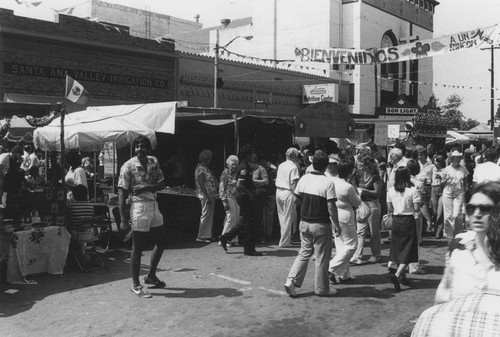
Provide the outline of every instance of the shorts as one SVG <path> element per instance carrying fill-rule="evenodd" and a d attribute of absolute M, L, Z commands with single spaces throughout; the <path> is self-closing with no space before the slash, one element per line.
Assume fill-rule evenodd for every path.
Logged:
<path fill-rule="evenodd" d="M 152 250 L 156 244 L 159 247 L 165 247 L 167 243 L 167 235 L 166 228 L 163 224 L 161 226 L 153 227 L 148 232 L 140 231 L 133 231 L 132 236 L 135 249 L 146 250 Z"/>
<path fill-rule="evenodd" d="M 163 217 L 159 210 L 158 205 L 156 201 L 141 201 L 139 202 L 134 202 L 131 204 L 130 213 L 131 226 L 133 231 L 146 232 L 150 231 L 151 228 L 158 227 L 163 225 Z"/>

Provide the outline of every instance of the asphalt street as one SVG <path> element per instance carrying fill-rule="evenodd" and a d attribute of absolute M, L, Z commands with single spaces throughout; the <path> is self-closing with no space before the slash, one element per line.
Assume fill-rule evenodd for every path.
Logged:
<path fill-rule="evenodd" d="M 62 275 L 39 274 L 33 277 L 37 285 L 11 285 L 12 291 L 0 294 L 0 337 L 34 336 L 171 336 L 298 336 L 409 336 L 415 320 L 422 311 L 433 304 L 433 296 L 443 270 L 447 241 L 426 238 L 421 250 L 421 262 L 426 273 L 422 275 L 409 275 L 412 287 L 403 287 L 403 292 L 397 293 L 387 278 L 387 260 L 389 245 L 383 245 L 383 259 L 381 263 L 351 267 L 353 282 L 333 286 L 339 291 L 336 297 L 321 298 L 314 295 L 314 261 L 310 262 L 307 277 L 296 299 L 289 298 L 282 285 L 300 247 L 280 248 L 273 242 L 259 245 L 257 249 L 265 254 L 261 257 L 244 256 L 241 247 L 230 247 L 226 254 L 217 243 L 203 244 L 194 242 L 182 243 L 171 242 L 160 263 L 158 276 L 168 284 L 166 289 L 152 289 L 153 299 L 138 298 L 130 292 L 129 248 L 116 246 L 101 254 L 107 267 L 90 273 L 72 270 Z M 143 256 L 144 275 L 149 264 L 150 251 Z"/>

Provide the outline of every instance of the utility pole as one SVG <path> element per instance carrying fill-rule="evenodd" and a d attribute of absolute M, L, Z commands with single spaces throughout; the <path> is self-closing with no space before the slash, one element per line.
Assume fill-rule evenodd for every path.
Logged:
<path fill-rule="evenodd" d="M 495 124 L 495 99 L 494 90 L 495 92 L 494 83 L 494 50 L 496 49 L 500 49 L 500 47 L 491 45 L 489 48 L 481 48 L 481 50 L 485 50 L 490 49 L 491 51 L 491 66 L 489 70 L 490 71 L 491 79 L 491 85 L 490 106 L 490 124 L 493 136 L 493 146 L 496 147 L 497 145 L 497 141 L 494 130 Z"/>
<path fill-rule="evenodd" d="M 219 59 L 219 31 L 220 30 L 216 29 L 216 39 L 215 46 L 214 67 L 214 87 L 213 92 L 214 90 L 213 106 L 214 108 L 218 108 L 218 93 L 217 82 L 219 70 L 218 71 Z"/>

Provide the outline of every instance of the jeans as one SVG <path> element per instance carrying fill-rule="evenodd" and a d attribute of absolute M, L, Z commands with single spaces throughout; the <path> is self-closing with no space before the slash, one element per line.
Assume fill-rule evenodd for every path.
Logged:
<path fill-rule="evenodd" d="M 332 246 L 332 227 L 331 223 L 309 223 L 301 220 L 299 227 L 300 227 L 301 247 L 288 275 L 287 280 L 291 280 L 294 285 L 299 288 L 302 286 L 307 270 L 310 258 L 314 253 L 315 257 L 315 293 L 320 295 L 329 293 L 329 278 L 328 273 L 329 261 L 331 256 Z"/>
<path fill-rule="evenodd" d="M 363 251 L 365 243 L 366 234 L 369 228 L 371 235 L 370 240 L 370 244 L 372 256 L 376 258 L 380 257 L 381 253 L 380 221 L 381 219 L 381 206 L 379 200 L 375 200 L 371 201 L 365 201 L 370 208 L 371 209 L 371 213 L 368 219 L 365 223 L 357 223 L 357 241 L 358 239 L 357 248 L 353 257 L 355 259 L 361 260 L 363 255 Z"/>

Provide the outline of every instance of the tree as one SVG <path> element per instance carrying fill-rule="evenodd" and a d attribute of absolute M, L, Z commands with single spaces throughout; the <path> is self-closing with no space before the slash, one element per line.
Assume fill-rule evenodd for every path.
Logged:
<path fill-rule="evenodd" d="M 471 118 L 465 119 L 464 114 L 460 111 L 460 107 L 463 103 L 463 98 L 456 94 L 451 94 L 446 100 L 444 105 L 440 106 L 444 116 L 449 122 L 448 127 L 453 129 L 464 130 L 469 130 L 475 127 L 481 123 L 476 120 Z"/>
<path fill-rule="evenodd" d="M 453 128 L 460 129 L 460 122 L 464 120 L 463 113 L 459 109 L 462 104 L 463 104 L 463 100 L 460 96 L 456 94 L 452 94 L 446 99 L 445 104 L 441 106 L 443 114 L 449 122 L 449 128 Z"/>
<path fill-rule="evenodd" d="M 468 118 L 467 121 L 463 120 L 460 121 L 460 125 L 459 130 L 470 130 L 475 127 L 481 124 L 480 123 L 480 122 L 474 119 L 470 118 Z"/>

